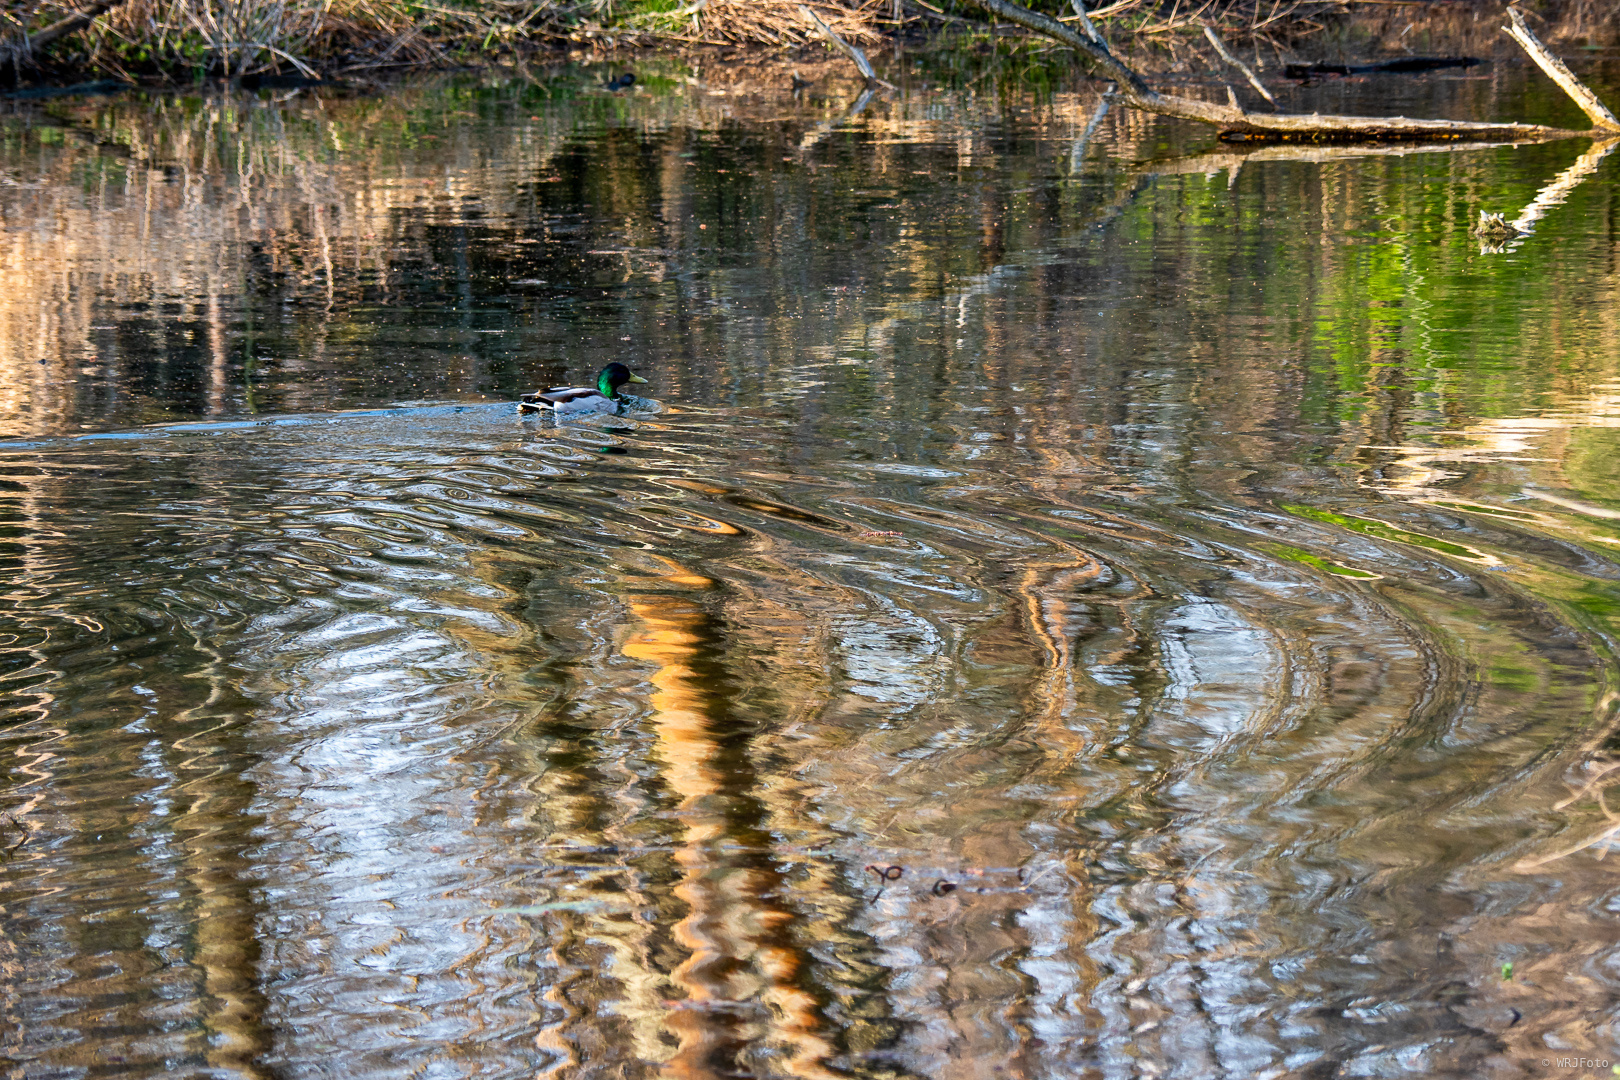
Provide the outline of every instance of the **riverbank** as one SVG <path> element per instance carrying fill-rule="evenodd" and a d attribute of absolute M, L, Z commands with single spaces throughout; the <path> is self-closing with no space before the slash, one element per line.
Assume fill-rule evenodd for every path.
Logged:
<path fill-rule="evenodd" d="M 801 14 L 799 0 L 444 0 L 292 0 L 221 7 L 209 0 L 98 0 L 88 8 L 69 0 L 0 4 L 10 34 L 0 42 L 0 81 L 8 87 L 69 84 L 108 78 L 144 83 L 266 76 L 318 79 L 567 56 L 576 59 L 640 52 L 738 50 L 778 55 L 793 51 L 807 60 L 827 45 L 819 30 Z M 1397 6 L 1353 0 L 1212 1 L 1200 6 L 1121 0 L 1096 6 L 1095 20 L 1123 54 L 1136 56 L 1144 70 L 1170 72 L 1220 67 L 1202 33 L 1206 21 L 1245 49 L 1278 56 L 1449 50 L 1489 53 L 1499 42 L 1499 4 L 1415 1 Z M 971 0 L 811 0 L 808 6 L 844 39 L 875 52 L 945 43 L 952 48 L 1051 49 L 1015 26 L 994 22 Z M 1610 48 L 1620 37 L 1620 20 L 1611 5 L 1594 0 L 1551 0 L 1531 6 L 1548 41 Z M 1058 15 L 1071 9 L 1057 0 L 1031 0 Z"/>

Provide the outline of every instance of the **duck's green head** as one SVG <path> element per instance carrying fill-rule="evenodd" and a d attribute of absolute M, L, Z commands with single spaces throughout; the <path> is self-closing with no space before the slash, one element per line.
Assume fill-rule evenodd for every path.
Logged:
<path fill-rule="evenodd" d="M 611 399 L 617 399 L 619 388 L 627 383 L 638 384 L 645 384 L 647 380 L 634 374 L 622 363 L 614 362 L 603 368 L 598 377 L 597 388 L 603 395 Z"/>

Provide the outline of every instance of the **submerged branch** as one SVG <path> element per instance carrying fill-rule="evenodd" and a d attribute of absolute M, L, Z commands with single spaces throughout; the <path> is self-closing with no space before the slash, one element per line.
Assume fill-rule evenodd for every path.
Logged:
<path fill-rule="evenodd" d="M 813 22 L 826 37 L 855 64 L 867 82 L 868 87 L 879 85 L 891 90 L 896 89 L 893 85 L 879 78 L 862 50 L 840 37 L 817 13 L 807 6 L 800 4 L 799 11 L 804 17 Z"/>
<path fill-rule="evenodd" d="M 1106 92 L 1101 96 L 1090 120 L 1083 132 L 1071 147 L 1070 160 L 1070 174 L 1077 174 L 1081 171 L 1086 151 L 1095 132 L 1107 114 L 1113 89 L 1111 85 Z"/>
<path fill-rule="evenodd" d="M 836 119 L 823 123 L 802 137 L 799 146 L 801 152 L 807 150 L 835 129 L 860 115 L 871 101 L 875 93 L 875 87 L 869 84 L 854 102 Z"/>

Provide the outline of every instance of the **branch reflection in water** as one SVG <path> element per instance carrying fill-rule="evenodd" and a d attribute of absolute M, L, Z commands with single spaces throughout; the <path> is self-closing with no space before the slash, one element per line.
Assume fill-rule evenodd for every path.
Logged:
<path fill-rule="evenodd" d="M 835 79 L 800 93 L 647 69 L 634 96 L 599 93 L 600 73 L 562 73 L 541 85 L 458 79 L 355 100 L 135 99 L 22 123 L 1 143 L 6 289 L 0 296 L 4 732 L 0 938 L 3 1052 L 30 1075 L 668 1076 L 1020 1076 L 1507 1075 L 1546 1052 L 1612 1054 L 1617 943 L 1612 843 L 1620 289 L 1611 254 L 1613 163 L 1595 147 L 1231 150 L 1068 85 L 1030 91 L 993 61 L 866 99 Z M 511 408 L 520 390 L 588 377 L 612 359 L 648 374 L 667 410 L 603 424 L 520 425 Z M 1408 111 L 1439 114 L 1480 93 L 1524 109 L 1523 81 L 1504 70 L 1490 84 L 1412 81 Z M 1548 207 L 1513 250 L 1483 258 L 1466 231 L 1481 204 Z"/>

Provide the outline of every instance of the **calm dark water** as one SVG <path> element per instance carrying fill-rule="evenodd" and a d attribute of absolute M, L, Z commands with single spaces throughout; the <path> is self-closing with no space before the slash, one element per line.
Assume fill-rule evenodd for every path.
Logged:
<path fill-rule="evenodd" d="M 1199 130 L 1109 110 L 1086 84 L 1035 85 L 995 68 L 913 80 L 841 124 L 849 88 L 714 83 L 650 68 L 630 96 L 592 91 L 595 70 L 405 86 L 355 98 L 167 96 L 14 111 L 0 144 L 3 784 L 0 788 L 0 1049 L 13 1075 L 32 1077 L 1488 1077 L 1605 1075 L 1620 1056 L 1620 887 L 1614 873 L 1620 606 L 1620 160 L 1584 142 L 1395 155 L 1233 153 Z M 1293 105 L 1573 121 L 1524 70 L 1499 64 L 1480 75 L 1292 91 Z M 588 381 L 611 358 L 645 374 L 662 410 L 571 425 L 518 419 L 511 401 L 539 384 Z M 1541 209 L 1533 236 L 1492 253 L 1466 234 L 1479 211 Z"/>

